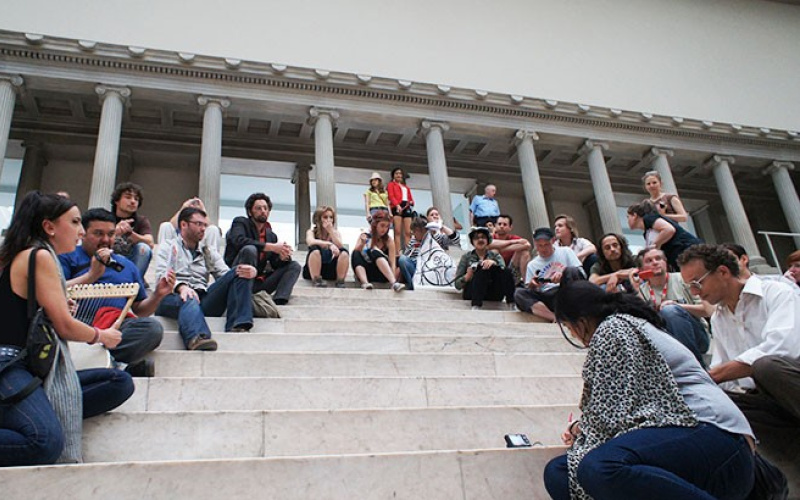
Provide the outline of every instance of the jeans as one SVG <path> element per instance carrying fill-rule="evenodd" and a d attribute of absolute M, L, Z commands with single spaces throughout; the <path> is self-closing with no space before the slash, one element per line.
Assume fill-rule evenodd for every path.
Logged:
<path fill-rule="evenodd" d="M 252 289 L 252 293 L 263 291 L 272 294 L 274 293 L 273 298 L 276 304 L 281 305 L 288 303 L 290 297 L 294 286 L 298 279 L 302 270 L 300 264 L 294 261 L 289 262 L 275 269 L 270 273 L 265 275 L 259 270 L 259 275 L 253 282 Z M 257 268 L 258 260 L 258 251 L 254 245 L 245 245 L 239 252 L 232 266 L 234 267 L 239 264 L 247 264 Z"/>
<path fill-rule="evenodd" d="M 61 424 L 45 394 L 44 389 L 40 386 L 26 398 L 12 406 L 0 407 L 0 466 L 50 464 L 55 462 L 61 454 L 64 444 L 64 438 Z M 124 371 L 105 369 L 91 369 L 78 372 L 83 394 L 83 418 L 88 418 L 114 409 L 128 399 L 135 391 L 132 377 Z M 0 395 L 7 398 L 17 393 L 34 378 L 20 362 L 5 370 L 0 377 Z M 12 356 L 0 356 L 0 363 L 11 360 Z"/>
<path fill-rule="evenodd" d="M 137 268 L 141 276 L 144 277 L 151 261 L 152 255 L 152 250 L 150 246 L 143 242 L 132 245 L 130 253 L 124 256 L 133 262 Z"/>
<path fill-rule="evenodd" d="M 413 259 L 404 255 L 400 255 L 398 262 L 398 267 L 399 267 L 408 291 L 414 289 L 413 282 L 413 277 L 416 271 L 416 258 Z"/>
<path fill-rule="evenodd" d="M 201 300 L 191 299 L 184 302 L 178 293 L 171 293 L 162 300 L 156 311 L 157 315 L 178 319 L 179 332 L 187 347 L 190 340 L 199 335 L 207 338 L 211 337 L 210 329 L 205 320 L 205 316 L 220 317 L 227 311 L 225 331 L 230 331 L 234 328 L 238 327 L 250 329 L 253 325 L 252 302 L 252 294 L 253 280 L 237 277 L 235 268 L 229 271 L 210 286 L 205 294 L 199 293 Z"/>
<path fill-rule="evenodd" d="M 633 430 L 614 438 L 591 451 L 582 460 L 577 471 L 577 479 L 586 492 L 596 500 L 612 499 L 616 500 L 635 499 L 661 500 L 690 499 L 714 499 L 733 500 L 746 498 L 752 487 L 754 478 L 753 454 L 743 436 L 730 434 L 710 424 L 702 423 L 695 427 L 668 427 Z M 544 470 L 544 483 L 553 500 L 570 500 L 566 454 L 552 460 Z"/>
<path fill-rule="evenodd" d="M 123 321 L 120 328 L 122 335 L 122 339 L 118 346 L 110 351 L 115 360 L 128 364 L 134 364 L 144 359 L 146 355 L 156 349 L 161 343 L 163 336 L 163 326 L 156 319 L 147 317 L 143 318 L 128 318 Z"/>
<path fill-rule="evenodd" d="M 689 349 L 704 368 L 707 367 L 702 356 L 708 350 L 710 341 L 708 334 L 700 320 L 691 315 L 687 310 L 680 306 L 671 304 L 661 308 L 659 312 L 666 324 L 666 331 L 677 340 Z"/>
<path fill-rule="evenodd" d="M 480 266 L 474 271 L 473 278 L 469 282 L 465 283 L 462 294 L 463 299 L 471 301 L 471 306 L 482 306 L 484 301 L 502 301 L 504 298 L 508 304 L 512 304 L 514 299 L 514 280 L 512 272 L 509 268 L 501 268 L 498 266 L 491 266 L 487 271 Z"/>

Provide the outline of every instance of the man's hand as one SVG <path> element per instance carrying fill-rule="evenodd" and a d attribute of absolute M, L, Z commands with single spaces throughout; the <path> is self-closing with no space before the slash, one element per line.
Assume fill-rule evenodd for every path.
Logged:
<path fill-rule="evenodd" d="M 104 274 L 106 267 L 103 263 L 109 261 L 113 252 L 108 248 L 99 248 L 95 253 L 90 262 L 90 268 L 87 274 L 89 275 L 91 281 L 94 282 L 98 280 Z"/>
<path fill-rule="evenodd" d="M 610 277 L 606 283 L 606 289 L 605 287 L 606 292 L 611 293 L 618 292 L 617 288 L 619 283 L 619 279 L 616 273 L 612 273 Z"/>
<path fill-rule="evenodd" d="M 257 273 L 256 268 L 250 265 L 245 264 L 241 264 L 236 267 L 236 276 L 241 278 L 248 279 L 252 279 L 256 277 Z"/>
<path fill-rule="evenodd" d="M 183 302 L 193 299 L 199 301 L 199 297 L 195 291 L 187 285 L 184 285 L 180 287 L 179 293 L 181 298 Z"/>
<path fill-rule="evenodd" d="M 170 269 L 167 273 L 167 275 L 161 278 L 158 283 L 154 292 L 157 297 L 162 298 L 169 294 L 173 290 L 175 285 L 176 277 L 174 270 Z"/>
<path fill-rule="evenodd" d="M 555 271 L 550 277 L 551 282 L 554 283 L 560 283 L 561 280 L 564 274 L 560 271 Z"/>
<path fill-rule="evenodd" d="M 123 236 L 128 234 L 132 232 L 132 227 L 133 219 L 127 219 L 119 221 L 115 228 L 115 236 Z"/>
<path fill-rule="evenodd" d="M 724 382 L 752 376 L 752 367 L 739 361 L 733 360 L 721 364 L 714 367 L 709 370 L 709 374 L 716 383 Z"/>
<path fill-rule="evenodd" d="M 278 252 L 280 259 L 286 261 L 290 260 L 292 255 L 293 249 L 288 243 L 284 242 L 278 243 L 279 248 Z"/>

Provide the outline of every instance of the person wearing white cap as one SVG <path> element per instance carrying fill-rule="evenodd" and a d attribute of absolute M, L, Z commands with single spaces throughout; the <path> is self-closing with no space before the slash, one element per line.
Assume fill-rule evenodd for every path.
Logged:
<path fill-rule="evenodd" d="M 370 178 L 370 187 L 364 194 L 365 210 L 367 219 L 369 222 L 374 212 L 378 210 L 389 210 L 389 200 L 387 191 L 384 187 L 381 175 L 377 172 L 373 172 Z"/>

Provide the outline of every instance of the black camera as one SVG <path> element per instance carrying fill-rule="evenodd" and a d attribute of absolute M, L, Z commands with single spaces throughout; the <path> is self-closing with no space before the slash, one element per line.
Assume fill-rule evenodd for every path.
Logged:
<path fill-rule="evenodd" d="M 123 264 L 117 261 L 110 254 L 107 261 L 102 260 L 99 255 L 95 252 L 95 258 L 105 266 L 110 268 L 117 272 L 121 272 L 124 268 Z"/>

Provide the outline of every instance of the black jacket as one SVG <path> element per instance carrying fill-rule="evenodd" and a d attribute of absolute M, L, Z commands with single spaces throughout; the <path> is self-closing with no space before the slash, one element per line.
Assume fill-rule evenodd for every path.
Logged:
<path fill-rule="evenodd" d="M 228 266 L 232 266 L 239 252 L 244 246 L 251 245 L 255 246 L 258 251 L 262 252 L 265 244 L 260 241 L 259 237 L 259 233 L 254 222 L 248 217 L 241 216 L 235 218 L 232 222 L 231 227 L 226 236 L 226 245 L 224 259 Z M 267 252 L 264 259 L 259 258 L 259 261 L 256 266 L 259 275 L 263 275 L 267 262 L 274 269 L 287 265 L 290 262 L 281 260 L 279 254 L 272 252 Z M 278 243 L 278 236 L 268 227 L 266 231 L 266 243 Z"/>

